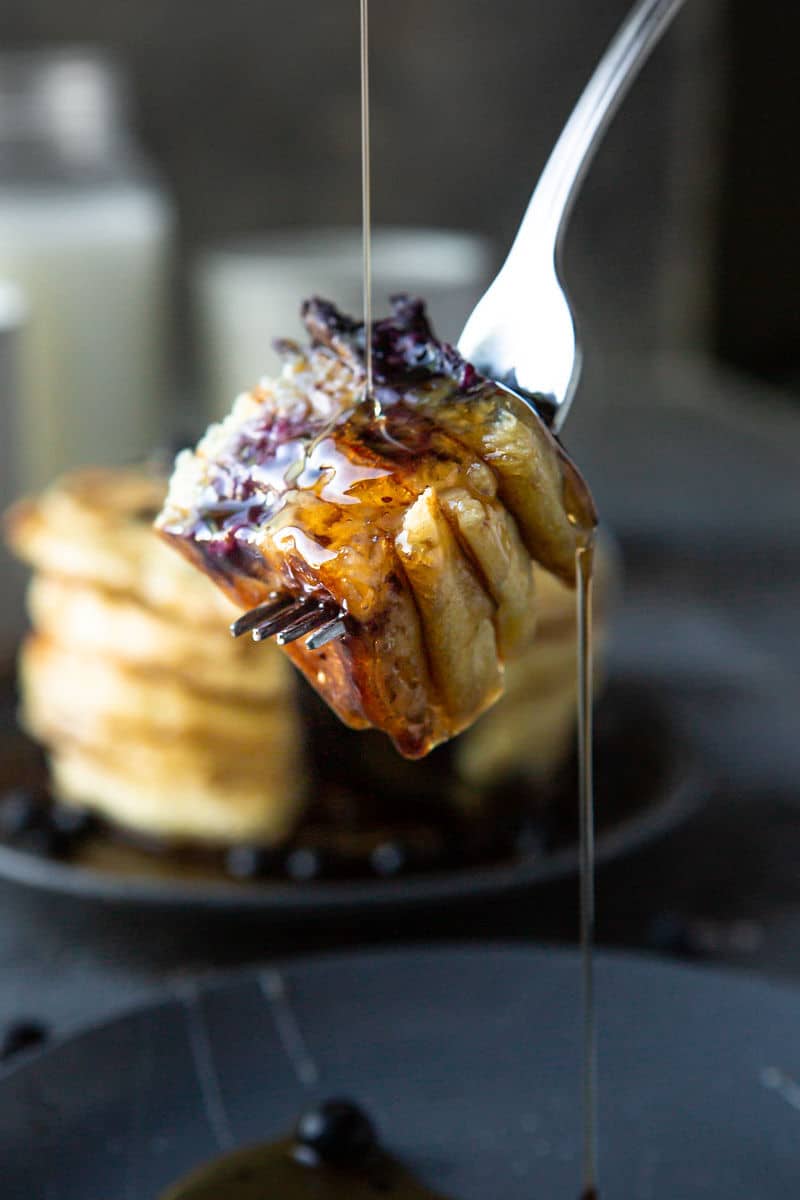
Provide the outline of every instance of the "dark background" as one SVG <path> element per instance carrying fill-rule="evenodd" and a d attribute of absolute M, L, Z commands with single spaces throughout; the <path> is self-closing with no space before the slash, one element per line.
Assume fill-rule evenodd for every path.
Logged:
<path fill-rule="evenodd" d="M 793 154 L 796 89 L 795 51 L 800 22 L 795 6 L 771 0 L 755 6 L 742 0 L 690 0 L 611 129 L 579 203 L 568 245 L 568 274 L 579 308 L 590 315 L 588 334 L 603 344 L 713 348 L 736 364 L 785 378 L 795 370 L 800 320 L 793 286 L 800 253 L 794 231 L 799 167 Z M 260 1 L 244 0 L 12 0 L 0 12 L 0 44 L 90 43 L 113 49 L 131 72 L 140 134 L 177 200 L 184 246 L 190 251 L 220 236 L 275 226 L 358 222 L 359 214 L 357 0 Z M 508 243 L 543 160 L 587 75 L 628 6 L 627 0 L 409 0 L 401 4 L 375 0 L 371 5 L 375 218 L 378 223 L 462 226 L 487 231 L 500 249 Z"/>
<path fill-rule="evenodd" d="M 791 384 L 796 393 L 800 388 L 800 309 L 797 282 L 800 272 L 800 241 L 797 231 L 800 191 L 800 158 L 789 148 L 796 144 L 799 106 L 797 48 L 800 41 L 800 8 L 777 0 L 755 5 L 745 0 L 730 0 L 727 17 L 730 64 L 725 98 L 726 116 L 716 278 L 715 346 L 722 356 L 738 365 Z"/>

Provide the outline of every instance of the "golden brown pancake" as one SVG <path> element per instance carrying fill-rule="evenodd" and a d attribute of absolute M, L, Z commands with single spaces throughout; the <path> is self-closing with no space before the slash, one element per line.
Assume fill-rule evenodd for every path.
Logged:
<path fill-rule="evenodd" d="M 118 826 L 144 836 L 188 844 L 206 842 L 216 846 L 246 841 L 269 845 L 285 841 L 293 831 L 304 804 L 304 780 L 301 772 L 289 770 L 284 751 L 292 748 L 267 740 L 263 757 L 256 759 L 244 755 L 222 757 L 206 743 L 153 744 L 138 738 L 130 742 L 118 742 L 102 752 L 63 740 L 51 752 L 51 769 L 55 790 L 66 802 L 89 807 Z"/>
<path fill-rule="evenodd" d="M 196 625 L 219 627 L 236 615 L 224 598 L 164 547 L 152 533 L 152 522 L 166 493 L 164 477 L 140 468 L 87 468 L 61 477 L 39 496 L 18 501 L 5 516 L 6 539 L 14 552 L 34 569 L 55 576 L 71 578 L 135 597 L 149 606 Z"/>
<path fill-rule="evenodd" d="M 87 654 L 81 649 L 38 633 L 25 639 L 20 655 L 20 679 L 23 697 L 23 722 L 30 731 L 45 742 L 63 735 L 93 745 L 113 744 L 119 739 L 133 741 L 138 733 L 147 738 L 206 740 L 219 745 L 219 754 L 255 752 L 268 740 L 275 742 L 276 734 L 288 737 L 287 726 L 294 722 L 294 715 L 283 694 L 274 693 L 272 700 L 260 704 L 192 689 L 168 670 L 154 670 L 146 665 L 131 665 L 106 657 Z"/>
<path fill-rule="evenodd" d="M 259 646 L 248 639 L 233 640 L 224 621 L 200 627 L 142 603 L 132 595 L 94 585 L 79 579 L 38 574 L 31 581 L 28 594 L 28 608 L 34 627 L 50 638 L 90 656 L 108 659 L 110 663 L 167 674 L 197 691 L 231 699 L 234 703 L 253 702 L 260 704 L 288 694 L 294 685 L 291 666 L 273 645 Z"/>

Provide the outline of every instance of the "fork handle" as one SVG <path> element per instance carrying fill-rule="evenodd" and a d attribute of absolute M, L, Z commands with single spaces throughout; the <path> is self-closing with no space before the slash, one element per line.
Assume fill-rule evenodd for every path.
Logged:
<path fill-rule="evenodd" d="M 570 214 L 572 203 L 584 174 L 614 114 L 645 61 L 685 0 L 638 0 L 626 18 L 598 64 L 562 131 L 543 170 L 506 261 L 506 268 L 519 261 L 523 269 L 530 270 L 531 256 L 544 253 L 557 258 L 563 232 Z"/>

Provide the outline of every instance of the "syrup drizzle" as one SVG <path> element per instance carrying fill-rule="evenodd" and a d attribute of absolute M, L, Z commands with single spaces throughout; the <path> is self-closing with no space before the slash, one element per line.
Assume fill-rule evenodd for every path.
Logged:
<path fill-rule="evenodd" d="M 369 57 L 368 0 L 360 0 L 360 61 L 361 83 L 361 162 L 362 172 L 362 278 L 364 333 L 364 353 L 366 369 L 365 399 L 372 401 L 376 418 L 381 416 L 381 409 L 373 389 L 372 335 L 371 216 L 370 120 L 369 91 Z"/>
<path fill-rule="evenodd" d="M 592 664 L 592 618 L 593 540 L 591 536 L 581 540 L 576 552 L 576 602 L 578 645 L 577 653 L 580 850 L 580 935 L 583 1014 L 583 1070 L 582 1089 L 583 1111 L 583 1187 L 580 1200 L 597 1200 L 597 1090 L 596 1013 L 594 992 L 595 864 L 595 844 L 593 779 Z"/>

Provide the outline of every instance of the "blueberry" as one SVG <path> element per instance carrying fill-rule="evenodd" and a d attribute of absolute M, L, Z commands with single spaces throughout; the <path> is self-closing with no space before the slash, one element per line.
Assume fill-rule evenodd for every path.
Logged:
<path fill-rule="evenodd" d="M 322 853 L 313 847 L 298 847 L 289 852 L 285 860 L 285 869 L 288 876 L 293 880 L 299 882 L 308 882 L 320 877 L 324 868 L 324 861 Z"/>
<path fill-rule="evenodd" d="M 53 827 L 57 833 L 69 838 L 79 838 L 91 832 L 95 824 L 94 814 L 88 809 L 71 805 L 57 804 L 50 810 L 50 819 Z"/>
<path fill-rule="evenodd" d="M 370 865 L 375 874 L 384 877 L 396 876 L 408 866 L 409 858 L 408 850 L 403 844 L 396 841 L 386 841 L 375 846 L 370 855 Z"/>
<path fill-rule="evenodd" d="M 225 854 L 224 865 L 226 872 L 234 878 L 242 880 L 258 879 L 270 874 L 275 870 L 275 855 L 265 848 L 256 845 L 242 844 L 230 848 Z"/>
<path fill-rule="evenodd" d="M 518 855 L 528 858 L 539 857 L 548 852 L 549 844 L 549 838 L 544 825 L 533 820 L 527 820 L 518 831 L 515 841 L 515 848 Z"/>
<path fill-rule="evenodd" d="M 333 1099 L 324 1102 L 302 1114 L 296 1126 L 294 1136 L 297 1146 L 312 1154 L 317 1161 L 340 1166 L 355 1166 L 363 1163 L 374 1154 L 378 1144 L 375 1128 L 362 1109 L 352 1102 L 344 1099 Z"/>
<path fill-rule="evenodd" d="M 700 951 L 693 934 L 691 923 L 679 914 L 671 911 L 665 911 L 654 916 L 648 924 L 645 935 L 647 946 L 658 952 L 686 958 L 699 957 Z"/>
<path fill-rule="evenodd" d="M 13 839 L 32 828 L 41 820 L 42 808 L 36 796 L 27 789 L 15 788 L 5 793 L 0 800 L 0 836 L 7 839 Z"/>
<path fill-rule="evenodd" d="M 5 1061 L 20 1052 L 31 1049 L 45 1041 L 48 1036 L 48 1028 L 40 1022 L 28 1019 L 22 1019 L 8 1025 L 0 1041 L 0 1060 Z"/>
<path fill-rule="evenodd" d="M 58 831 L 49 823 L 44 823 L 23 831 L 16 839 L 16 844 L 20 849 L 38 857 L 53 859 L 65 856 L 71 848 L 71 839 Z"/>

